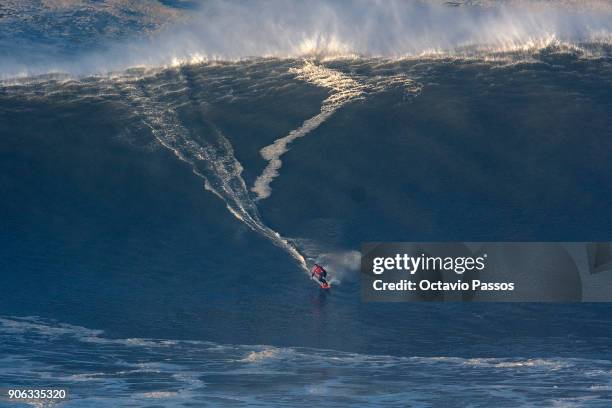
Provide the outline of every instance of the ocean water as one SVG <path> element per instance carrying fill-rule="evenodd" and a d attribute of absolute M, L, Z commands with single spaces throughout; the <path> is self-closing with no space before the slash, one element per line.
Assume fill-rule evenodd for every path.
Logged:
<path fill-rule="evenodd" d="M 95 2 L 29 8 L 10 1 L 4 10 L 0 100 L 0 388 L 67 388 L 70 397 L 64 402 L 23 401 L 26 406 L 107 407 L 212 406 L 475 406 L 607 407 L 612 403 L 611 309 L 608 304 L 563 304 L 361 303 L 358 274 L 360 243 L 370 241 L 609 241 L 612 229 L 611 142 L 612 76 L 611 14 L 605 2 L 567 3 L 551 11 L 541 2 L 503 2 L 503 8 L 483 2 L 454 6 L 418 2 L 375 7 L 369 2 L 317 2 L 298 20 L 281 3 L 267 2 L 255 9 L 247 3 L 233 2 L 228 10 L 216 2 L 143 3 L 137 11 L 123 1 L 103 9 Z M 207 24 L 237 27 L 250 12 L 263 20 L 253 38 L 227 30 L 228 43 L 208 31 Z M 279 14 L 301 29 L 319 34 L 296 43 L 275 37 L 264 47 L 261 36 L 277 33 Z M 332 277 L 332 291 L 321 291 L 309 278 L 307 270 L 315 261 L 327 266 Z M 361 22 L 360 7 L 378 16 L 363 28 L 371 35 L 360 38 L 349 23 Z M 413 28 L 413 43 L 400 42 L 419 15 L 431 24 Z M 397 28 L 384 23 L 395 6 L 401 10 Z M 337 23 L 332 31 L 316 22 L 316 17 Z M 0 406 L 20 406 L 17 402 L 0 399 Z M 63 32 L 56 21 L 75 25 Z M 99 30 L 84 30 L 93 19 Z"/>
<path fill-rule="evenodd" d="M 324 406 L 375 405 L 428 407 L 433 406 L 572 406 L 583 405 L 606 407 L 611 393 L 610 374 L 612 363 L 608 360 L 595 360 L 592 356 L 536 358 L 522 357 L 481 358 L 372 355 L 304 347 L 249 346 L 185 340 L 155 340 L 136 338 L 108 338 L 102 332 L 64 324 L 56 324 L 34 318 L 6 319 L 2 318 L 2 351 L 7 356 L 0 361 L 3 379 L 19 378 L 23 387 L 36 387 L 43 383 L 58 389 L 69 388 L 69 399 L 60 405 L 65 407 L 166 406 Z"/>

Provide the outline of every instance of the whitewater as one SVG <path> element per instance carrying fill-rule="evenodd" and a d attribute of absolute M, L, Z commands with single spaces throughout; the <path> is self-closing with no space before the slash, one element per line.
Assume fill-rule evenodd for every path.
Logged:
<path fill-rule="evenodd" d="M 212 406 L 238 404 L 253 406 L 311 406 L 315 404 L 354 406 L 366 404 L 392 406 L 408 404 L 421 407 L 445 405 L 478 400 L 481 406 L 492 404 L 504 406 L 547 406 L 554 405 L 577 406 L 606 398 L 610 391 L 609 372 L 612 368 L 612 361 L 585 358 L 543 357 L 466 358 L 449 356 L 411 356 L 373 355 L 304 347 L 278 347 L 267 345 L 220 344 L 215 342 L 140 338 L 111 338 L 102 331 L 31 317 L 1 316 L 0 321 L 0 351 L 6 356 L 0 360 L 0 381 L 11 384 L 13 377 L 26 378 L 21 387 L 36 386 L 43 383 L 52 388 L 70 389 L 67 401 L 44 402 L 25 400 L 26 406 L 65 407 L 101 407 L 162 405 L 169 407 L 192 405 Z M 0 397 L 0 406 L 17 406 Z M 282 392 L 275 386 L 279 381 L 284 384 Z M 89 363 L 84 367 L 77 362 L 86 359 Z"/>
<path fill-rule="evenodd" d="M 77 12 L 80 5 L 68 3 L 53 7 L 46 5 L 38 9 L 30 9 L 16 2 L 10 6 L 17 9 L 11 17 L 1 20 L 5 50 L 0 65 L 0 78 L 7 79 L 45 74 L 52 72 L 85 75 L 122 71 L 134 67 L 156 68 L 215 61 L 242 61 L 257 58 L 378 58 L 467 57 L 495 58 L 498 53 L 522 53 L 526 56 L 535 49 L 558 43 L 571 47 L 586 43 L 610 44 L 611 35 L 609 22 L 612 14 L 610 2 L 595 0 L 584 1 L 566 0 L 557 2 L 513 0 L 488 1 L 484 0 L 434 1 L 379 1 L 357 0 L 342 3 L 320 0 L 304 3 L 267 0 L 254 4 L 214 0 L 203 3 L 196 9 L 182 13 L 174 8 L 141 4 L 142 21 L 126 18 L 124 0 L 105 7 L 90 5 L 91 18 L 103 20 L 109 12 L 122 26 L 123 37 L 116 38 L 113 31 L 90 34 L 81 33 L 80 42 L 86 46 L 75 55 L 56 26 L 48 22 L 48 45 L 24 44 L 18 34 L 30 28 L 31 21 L 17 18 L 19 8 L 24 14 L 40 12 L 39 20 L 43 22 L 47 19 L 67 19 L 70 29 L 81 30 L 87 23 Z M 102 47 L 95 43 L 104 40 Z"/>

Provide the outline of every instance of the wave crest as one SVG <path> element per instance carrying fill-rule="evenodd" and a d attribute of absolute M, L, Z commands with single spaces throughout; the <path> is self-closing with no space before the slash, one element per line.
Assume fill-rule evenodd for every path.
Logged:
<path fill-rule="evenodd" d="M 447 7 L 440 1 L 376 1 L 356 0 L 338 3 L 325 0 L 306 2 L 288 2 L 277 0 L 263 0 L 259 2 L 226 2 L 211 0 L 202 4 L 199 10 L 192 10 L 170 27 L 162 28 L 147 37 L 112 43 L 102 38 L 102 46 L 95 50 L 77 55 L 49 53 L 43 44 L 33 44 L 26 53 L 8 49 L 5 57 L 0 63 L 0 76 L 7 77 L 35 75 L 52 72 L 66 72 L 79 75 L 120 71 L 133 66 L 160 67 L 220 60 L 231 61 L 265 57 L 282 58 L 314 58 L 366 57 L 399 58 L 433 55 L 458 56 L 477 53 L 483 55 L 492 53 L 526 51 L 548 46 L 555 41 L 563 44 L 600 43 L 611 44 L 612 7 L 596 6 L 600 3 L 594 0 L 582 2 L 466 1 L 460 3 L 461 7 Z M 66 41 L 78 41 L 69 37 Z"/>

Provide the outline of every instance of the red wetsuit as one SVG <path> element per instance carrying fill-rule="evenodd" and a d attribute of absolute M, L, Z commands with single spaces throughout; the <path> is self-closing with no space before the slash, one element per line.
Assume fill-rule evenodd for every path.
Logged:
<path fill-rule="evenodd" d="M 316 264 L 315 265 L 312 271 L 312 276 L 316 276 L 318 280 L 322 282 L 323 283 L 327 283 L 325 279 L 327 275 L 327 273 L 324 268 Z"/>

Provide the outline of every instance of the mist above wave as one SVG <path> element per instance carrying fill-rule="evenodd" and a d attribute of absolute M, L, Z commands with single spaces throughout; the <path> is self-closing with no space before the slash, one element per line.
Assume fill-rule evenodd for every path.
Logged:
<path fill-rule="evenodd" d="M 211 0 L 204 3 L 196 10 L 189 11 L 186 23 L 177 23 L 146 36 L 118 42 L 106 42 L 100 49 L 69 56 L 49 54 L 43 46 L 32 46 L 27 54 L 5 50 L 6 57 L 0 64 L 0 76 L 5 78 L 59 72 L 81 75 L 118 71 L 137 66 L 159 67 L 218 60 L 237 60 L 265 57 L 283 58 L 312 57 L 316 58 L 358 56 L 395 58 L 410 56 L 453 55 L 476 51 L 482 53 L 522 51 L 546 47 L 553 43 L 570 44 L 596 42 L 608 44 L 612 42 L 612 7 L 604 7 L 600 1 L 573 2 L 567 1 L 556 3 L 537 1 L 461 2 L 462 7 L 451 7 L 441 1 L 353 0 L 349 2 L 333 2 L 328 0 L 296 1 L 264 0 L 257 2 Z"/>

